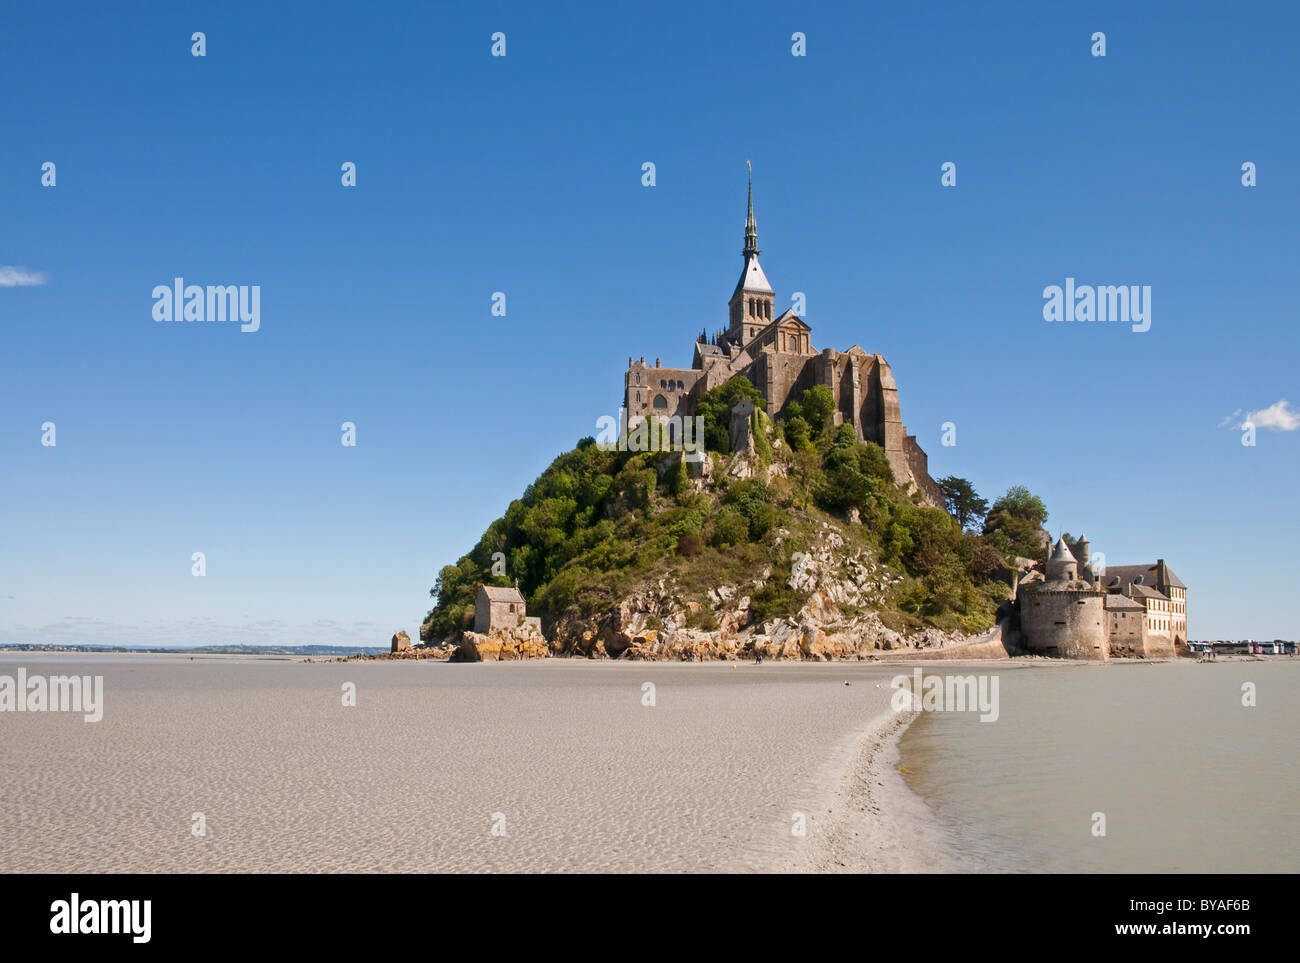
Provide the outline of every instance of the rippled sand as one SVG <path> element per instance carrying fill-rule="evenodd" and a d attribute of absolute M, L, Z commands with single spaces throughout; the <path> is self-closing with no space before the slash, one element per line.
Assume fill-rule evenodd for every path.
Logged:
<path fill-rule="evenodd" d="M 98 725 L 57 713 L 0 713 L 0 871 L 92 872 L 681 871 L 941 867 L 937 838 L 920 829 L 926 812 L 890 765 L 889 681 L 899 667 L 862 665 L 598 664 L 567 660 L 469 665 L 135 659 L 4 659 L 0 671 L 104 674 L 106 713 Z M 791 834 L 794 812 L 808 815 L 808 837 Z M 342 706 L 343 683 L 357 686 L 357 707 Z M 207 836 L 191 835 L 192 813 L 205 815 Z M 644 682 L 656 685 L 656 706 L 642 706 Z M 493 836 L 494 813 L 504 814 L 505 836 Z"/>

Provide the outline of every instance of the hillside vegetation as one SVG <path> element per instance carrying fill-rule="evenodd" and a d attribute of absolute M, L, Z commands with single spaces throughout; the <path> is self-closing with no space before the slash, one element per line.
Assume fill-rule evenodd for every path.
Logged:
<path fill-rule="evenodd" d="M 706 465 L 689 467 L 682 453 L 604 450 L 590 437 L 557 458 L 487 530 L 469 553 L 442 569 L 430 594 L 436 600 L 420 631 L 424 641 L 449 638 L 472 626 L 477 585 L 518 583 L 532 615 L 540 615 L 547 630 L 562 620 L 596 616 L 663 578 L 671 581 L 680 595 L 700 601 L 691 614 L 701 629 L 713 628 L 709 590 L 725 583 L 760 582 L 749 611 L 754 623 L 795 614 L 806 599 L 788 585 L 792 561 L 830 524 L 842 534 L 849 550 L 862 551 L 895 574 L 879 606 L 880 620 L 898 632 L 932 626 L 945 631 L 978 632 L 992 625 L 1016 555 L 1040 556 L 1045 508 L 1025 489 L 1013 489 L 995 503 L 982 533 L 963 529 L 948 511 L 924 505 L 897 486 L 884 452 L 877 444 L 856 442 L 852 427 L 831 424 L 834 407 L 827 388 L 812 388 L 774 425 L 762 411 L 761 400 L 747 380 L 738 377 L 704 396 L 696 411 L 705 418 Z M 743 397 L 758 406 L 752 421 L 754 454 L 727 453 L 729 411 Z M 973 530 L 985 504 L 963 479 L 943 479 L 950 506 Z M 492 576 L 494 553 L 504 554 L 506 575 Z"/>

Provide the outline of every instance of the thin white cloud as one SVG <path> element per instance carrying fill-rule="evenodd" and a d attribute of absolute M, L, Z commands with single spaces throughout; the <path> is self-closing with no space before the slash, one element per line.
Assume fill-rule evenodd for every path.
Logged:
<path fill-rule="evenodd" d="M 1293 431 L 1300 427 L 1300 412 L 1290 407 L 1287 399 L 1282 399 L 1264 409 L 1249 412 L 1244 420 L 1253 424 L 1258 428 L 1265 428 L 1281 431 Z"/>
<path fill-rule="evenodd" d="M 40 286 L 46 284 L 46 278 L 43 273 L 25 268 L 14 266 L 0 266 L 0 287 L 19 287 Z"/>

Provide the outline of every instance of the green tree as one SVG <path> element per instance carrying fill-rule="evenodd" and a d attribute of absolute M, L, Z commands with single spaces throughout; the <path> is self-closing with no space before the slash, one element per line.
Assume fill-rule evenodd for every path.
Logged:
<path fill-rule="evenodd" d="M 712 543 L 715 547 L 723 549 L 747 543 L 749 535 L 749 521 L 733 506 L 724 506 L 712 519 L 713 530 Z"/>
<path fill-rule="evenodd" d="M 677 496 L 689 489 L 689 479 L 685 461 L 681 460 L 676 462 L 669 471 L 666 478 L 668 490 L 672 495 Z"/>
<path fill-rule="evenodd" d="M 742 400 L 750 400 L 758 410 L 764 407 L 762 396 L 749 380 L 741 375 L 736 375 L 721 385 L 704 394 L 696 405 L 695 415 L 703 418 L 705 447 L 709 450 L 727 453 L 730 449 L 730 421 L 732 408 Z"/>
<path fill-rule="evenodd" d="M 787 443 L 793 451 L 805 451 L 812 450 L 811 435 L 809 426 L 802 416 L 796 415 L 787 419 L 784 423 L 784 434 Z"/>
<path fill-rule="evenodd" d="M 1031 521 L 1040 526 L 1046 523 L 1048 512 L 1041 498 L 1033 494 L 1023 486 L 1012 486 L 1006 493 L 995 501 L 989 510 L 989 514 L 1005 513 L 1014 517 Z"/>
<path fill-rule="evenodd" d="M 760 507 L 771 502 L 773 497 L 772 489 L 764 481 L 757 479 L 740 480 L 730 486 L 725 495 L 725 502 L 736 507 L 747 519 L 751 518 Z"/>
<path fill-rule="evenodd" d="M 1003 571 L 1004 563 L 1000 553 L 982 538 L 975 538 L 974 547 L 970 569 L 971 578 L 978 583 L 992 581 Z"/>
<path fill-rule="evenodd" d="M 829 387 L 825 385 L 814 385 L 804 391 L 800 399 L 801 414 L 808 424 L 813 437 L 819 437 L 830 425 L 831 417 L 836 408 L 835 400 Z"/>
<path fill-rule="evenodd" d="M 943 492 L 947 510 L 956 520 L 959 526 L 965 531 L 980 524 L 989 508 L 987 500 L 979 497 L 969 480 L 955 476 L 949 476 L 939 480 L 938 484 Z"/>

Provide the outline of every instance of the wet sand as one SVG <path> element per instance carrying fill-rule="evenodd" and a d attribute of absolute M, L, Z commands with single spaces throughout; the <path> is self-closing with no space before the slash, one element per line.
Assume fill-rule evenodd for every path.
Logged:
<path fill-rule="evenodd" d="M 947 839 L 923 824 L 929 815 L 891 765 L 899 723 L 888 705 L 895 664 L 594 664 L 576 660 L 468 665 L 425 663 L 318 663 L 127 657 L 0 658 L 0 672 L 87 673 L 105 676 L 105 717 L 98 725 L 61 713 L 0 713 L 0 870 L 59 872 L 336 872 L 882 870 L 956 868 Z M 342 706 L 342 685 L 356 683 L 356 707 Z M 204 813 L 206 837 L 191 835 L 192 815 Z M 654 707 L 642 705 L 645 681 L 656 684 Z M 807 836 L 792 834 L 797 812 L 806 815 Z"/>

